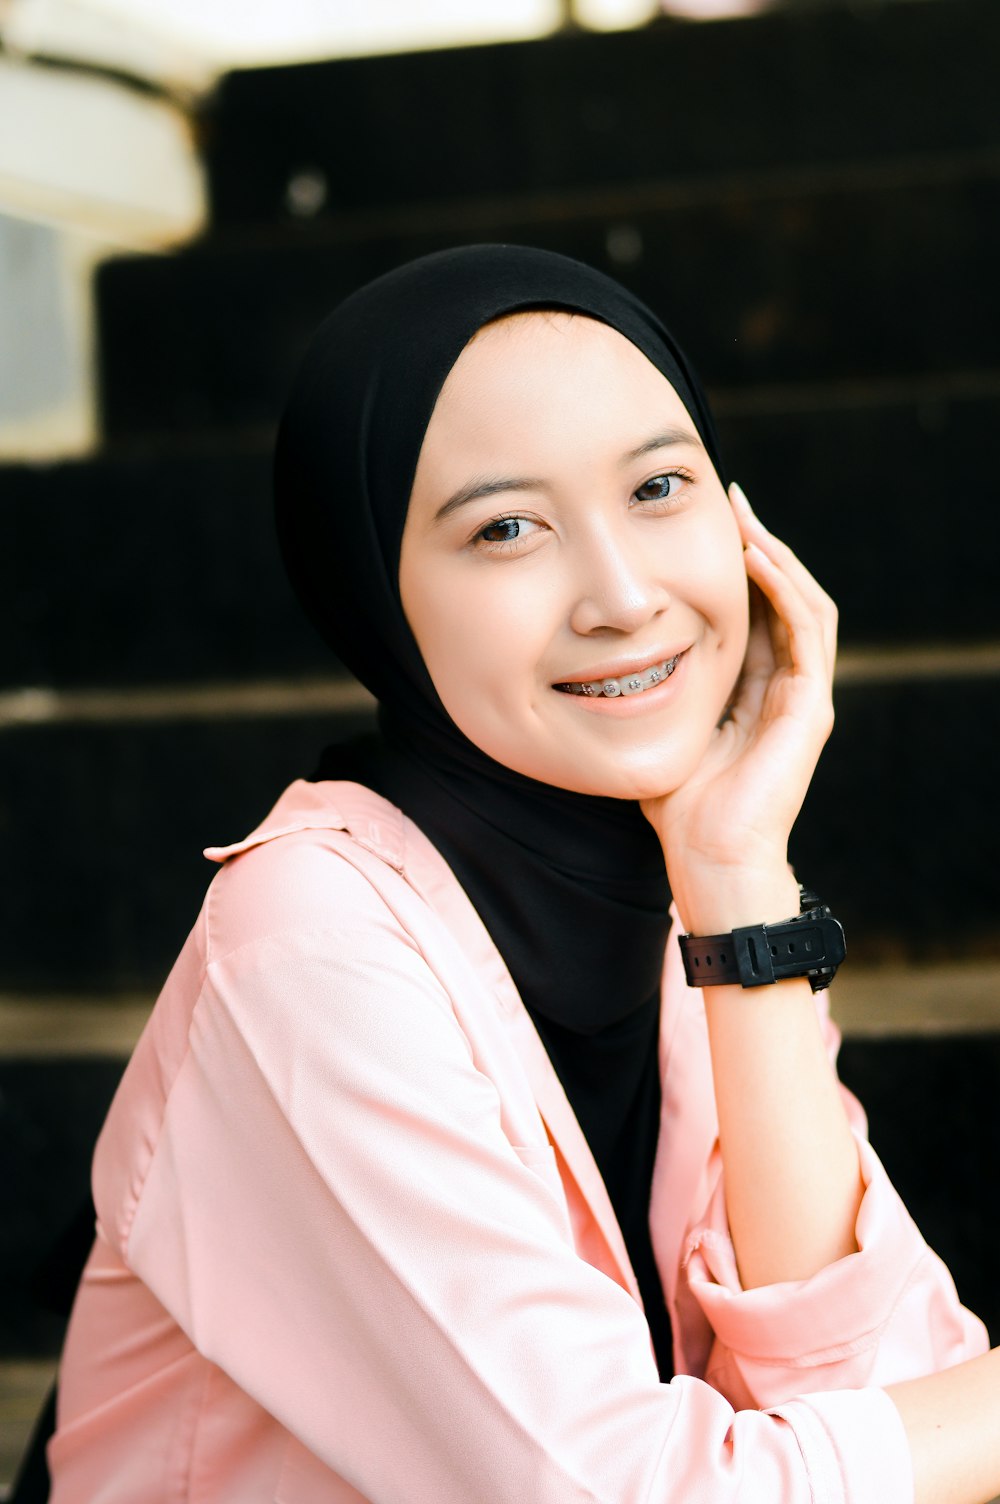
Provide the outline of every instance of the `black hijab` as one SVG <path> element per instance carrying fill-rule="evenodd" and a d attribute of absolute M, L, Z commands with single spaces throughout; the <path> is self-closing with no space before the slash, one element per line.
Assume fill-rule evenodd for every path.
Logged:
<path fill-rule="evenodd" d="M 276 518 L 286 568 L 307 614 L 344 663 L 379 701 L 377 737 L 325 750 L 316 778 L 352 778 L 387 796 L 418 824 L 448 860 L 491 934 L 539 1031 L 607 1184 L 640 1284 L 662 1372 L 670 1372 L 669 1328 L 649 1240 L 648 1204 L 659 1117 L 658 1027 L 660 978 L 668 929 L 669 892 L 659 843 L 636 803 L 560 790 L 511 771 L 482 753 L 453 725 L 436 693 L 403 612 L 397 580 L 401 538 L 421 443 L 444 380 L 473 333 L 498 316 L 533 308 L 560 309 L 595 317 L 627 337 L 669 381 L 684 404 L 718 472 L 723 471 L 709 407 L 696 376 L 665 328 L 641 302 L 604 274 L 560 255 L 515 245 L 459 247 L 409 263 L 356 291 L 320 326 L 306 355 L 280 427 L 275 462 Z"/>

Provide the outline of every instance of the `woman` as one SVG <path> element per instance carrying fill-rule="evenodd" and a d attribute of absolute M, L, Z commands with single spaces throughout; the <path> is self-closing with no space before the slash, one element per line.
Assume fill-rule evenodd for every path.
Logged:
<path fill-rule="evenodd" d="M 279 531 L 292 579 L 309 614 L 381 704 L 377 739 L 328 751 L 315 781 L 296 783 L 247 840 L 209 854 L 223 864 L 123 1081 L 95 1155 L 98 1234 L 68 1334 L 52 1463 L 56 1504 L 96 1500 L 343 1501 L 790 1500 L 920 1498 L 974 1502 L 1000 1490 L 997 1358 L 899 1204 L 828 1061 L 833 1032 L 812 997 L 837 964 L 836 928 L 816 900 L 798 930 L 799 889 L 787 866 L 787 838 L 830 725 L 835 611 L 806 570 L 724 483 L 711 420 L 695 378 L 657 319 L 614 283 L 575 262 L 518 247 L 473 247 L 426 258 L 375 282 L 342 305 L 316 335 L 281 427 L 276 472 Z M 783 922 L 778 983 L 744 990 L 749 945 Z M 672 925 L 684 930 L 692 980 L 742 955 L 736 982 L 687 987 Z M 798 938 L 830 950 L 793 953 Z"/>

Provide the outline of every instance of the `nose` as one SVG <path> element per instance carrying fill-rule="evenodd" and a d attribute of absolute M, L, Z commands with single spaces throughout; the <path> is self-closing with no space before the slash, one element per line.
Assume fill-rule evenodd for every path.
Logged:
<path fill-rule="evenodd" d="M 573 631 L 581 635 L 595 635 L 603 632 L 627 634 L 635 633 L 670 607 L 671 596 L 662 574 L 662 561 L 635 536 L 625 539 L 603 532 L 579 550 L 574 560 L 575 575 L 570 624 Z"/>

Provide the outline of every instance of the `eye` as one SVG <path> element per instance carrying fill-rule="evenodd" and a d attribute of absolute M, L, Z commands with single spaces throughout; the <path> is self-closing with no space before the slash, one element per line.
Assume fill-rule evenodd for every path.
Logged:
<path fill-rule="evenodd" d="M 637 488 L 633 494 L 638 501 L 643 502 L 663 503 L 674 500 L 682 489 L 684 484 L 692 478 L 684 471 L 672 471 L 654 477 Z"/>
<path fill-rule="evenodd" d="M 525 517 L 517 516 L 506 516 L 492 520 L 475 534 L 473 541 L 476 545 L 492 551 L 510 551 L 539 529 L 539 524 Z"/>

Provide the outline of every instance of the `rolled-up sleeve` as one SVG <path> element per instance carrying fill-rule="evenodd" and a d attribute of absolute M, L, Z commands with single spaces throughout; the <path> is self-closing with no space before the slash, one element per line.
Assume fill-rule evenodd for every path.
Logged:
<path fill-rule="evenodd" d="M 476 1058 L 443 989 L 417 947 L 363 877 L 342 885 L 343 909 L 312 928 L 266 936 L 212 961 L 193 1017 L 189 1047 L 171 1086 L 161 1132 L 115 1236 L 122 1255 L 197 1347 L 289 1431 L 310 1461 L 380 1504 L 556 1504 L 598 1500 L 624 1504 L 756 1504 L 882 1504 L 911 1498 L 910 1461 L 903 1427 L 891 1402 L 877 1389 L 807 1397 L 741 1413 L 711 1385 L 690 1376 L 659 1384 L 643 1315 L 626 1291 L 577 1256 L 546 1142 L 511 1143 L 495 1084 Z M 696 1277 L 722 1326 L 749 1297 L 730 1290 L 723 1265 L 708 1263 L 708 1228 Z M 767 1318 L 753 1314 L 733 1319 L 731 1339 L 752 1346 Z"/>
<path fill-rule="evenodd" d="M 989 1340 L 984 1324 L 961 1304 L 948 1268 L 925 1242 L 868 1141 L 865 1115 L 852 1093 L 840 1087 L 857 1143 L 864 1189 L 855 1229 L 857 1250 L 805 1280 L 743 1290 L 728 1229 L 721 1167 L 706 1215 L 689 1234 L 683 1256 L 683 1281 L 714 1335 L 705 1376 L 736 1405 L 772 1406 L 792 1395 L 886 1385 L 946 1368 L 988 1350 Z M 820 1019 L 831 1059 L 835 1061 L 840 1036 L 820 999 Z"/>

